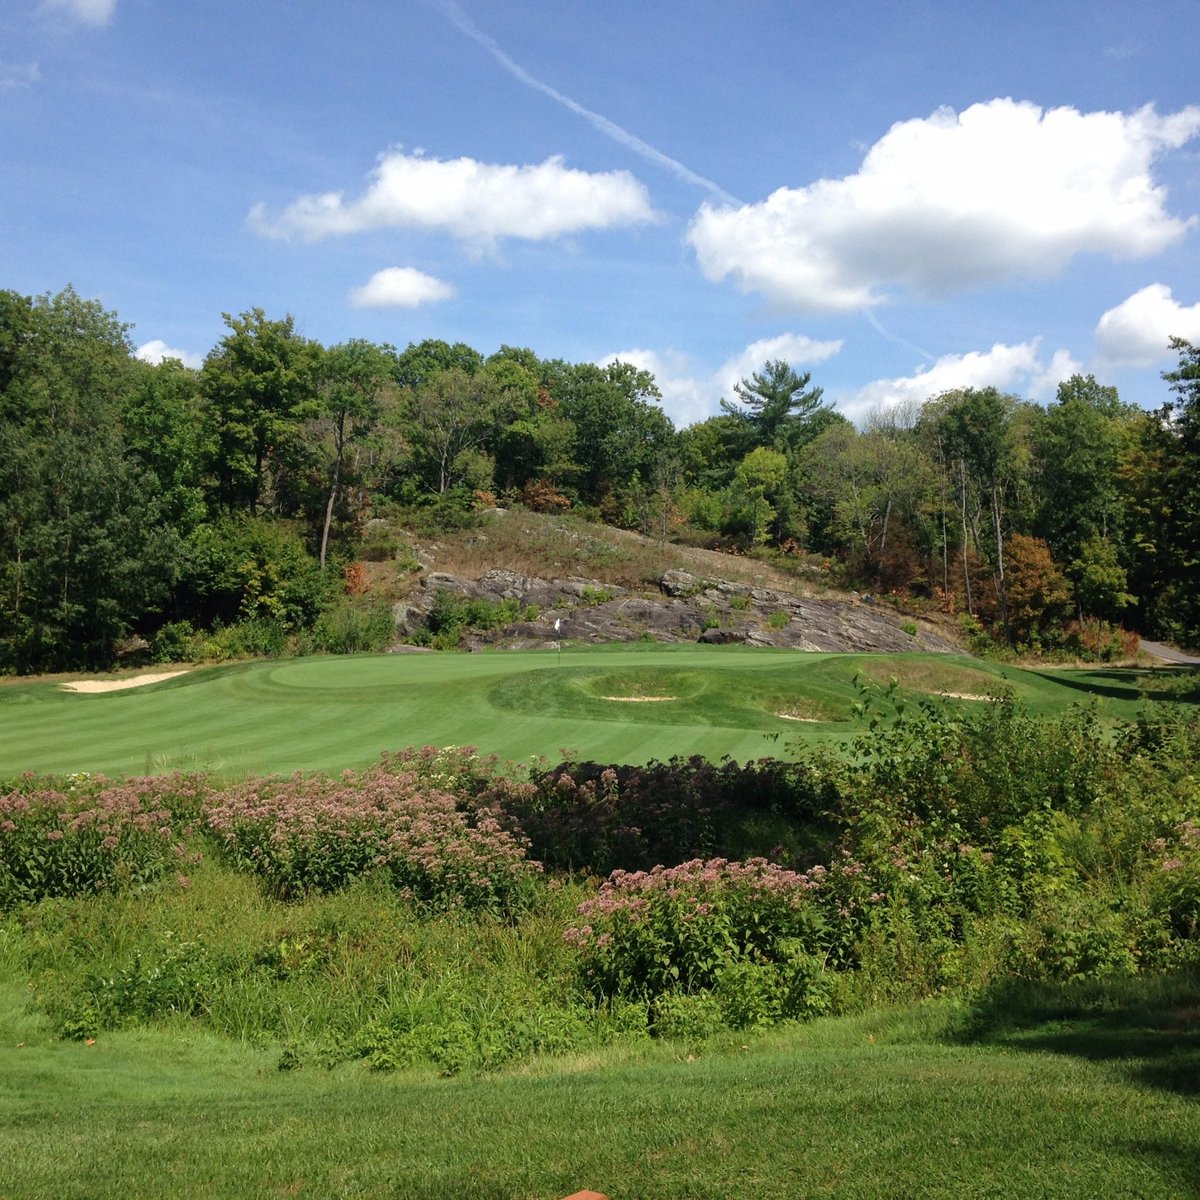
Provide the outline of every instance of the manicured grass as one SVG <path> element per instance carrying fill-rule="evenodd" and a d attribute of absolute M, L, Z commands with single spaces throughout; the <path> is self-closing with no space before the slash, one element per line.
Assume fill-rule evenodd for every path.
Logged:
<path fill-rule="evenodd" d="M 0 686 L 0 773 L 93 771 L 122 775 L 200 768 L 227 775 L 342 768 L 370 763 L 382 750 L 422 744 L 469 744 L 506 758 L 555 757 L 565 748 L 591 759 L 632 763 L 690 754 L 744 759 L 787 755 L 789 741 L 850 737 L 862 727 L 848 719 L 856 673 L 882 683 L 893 677 L 911 694 L 952 693 L 977 697 L 1007 687 L 1035 713 L 1059 712 L 1072 703 L 1099 698 L 1110 716 L 1132 717 L 1146 672 L 1119 670 L 1027 671 L 955 656 L 806 654 L 763 648 L 638 645 L 542 651 L 292 659 L 203 669 L 148 687 L 99 695 L 71 695 L 52 682 Z"/>
<path fill-rule="evenodd" d="M 1179 1197 L 1193 1195 L 1200 1175 L 1200 1059 L 1195 1022 L 1165 1028 L 1160 1019 L 1133 1012 L 1111 1016 L 1104 1030 L 1085 1020 L 1059 1020 L 974 1039 L 963 1037 L 963 1010 L 945 1004 L 838 1019 L 696 1047 L 650 1042 L 581 1059 L 545 1060 L 516 1074 L 450 1080 L 369 1073 L 357 1067 L 279 1072 L 276 1051 L 260 1051 L 178 1028 L 108 1035 L 91 1046 L 53 1042 L 32 1026 L 13 1026 L 17 997 L 0 992 L 0 1192 L 25 1198 L 333 1196 L 555 1198 L 589 1186 L 620 1200 L 828 1197 Z"/>

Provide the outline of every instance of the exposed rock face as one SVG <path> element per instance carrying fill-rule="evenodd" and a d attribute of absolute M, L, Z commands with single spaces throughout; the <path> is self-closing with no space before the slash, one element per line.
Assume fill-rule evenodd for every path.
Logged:
<path fill-rule="evenodd" d="M 960 648 L 924 622 L 918 622 L 915 636 L 900 628 L 905 619 L 882 606 L 856 599 L 809 599 L 776 590 L 699 577 L 678 569 L 664 573 L 656 595 L 638 595 L 617 587 L 577 578 L 546 579 L 495 569 L 474 580 L 433 571 L 422 578 L 420 589 L 393 608 L 399 637 L 419 626 L 440 590 L 475 599 L 510 600 L 538 608 L 538 617 L 486 633 L 472 632 L 465 643 L 470 648 L 499 645 L 526 648 L 558 640 L 591 643 L 628 642 L 642 640 L 787 647 L 810 651 L 902 652 L 909 651 L 957 652 Z"/>

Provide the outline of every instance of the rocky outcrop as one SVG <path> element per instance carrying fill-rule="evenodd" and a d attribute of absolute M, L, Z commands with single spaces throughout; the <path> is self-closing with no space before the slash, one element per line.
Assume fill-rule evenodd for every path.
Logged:
<path fill-rule="evenodd" d="M 642 640 L 787 647 L 810 651 L 899 652 L 908 651 L 956 652 L 961 648 L 928 623 L 903 617 L 865 598 L 824 599 L 804 598 L 782 591 L 697 576 L 681 570 L 666 571 L 655 594 L 634 594 L 623 588 L 578 578 L 547 579 L 494 569 L 474 580 L 438 572 L 427 573 L 407 600 L 394 606 L 398 637 L 405 637 L 422 623 L 439 590 L 474 599 L 515 600 L 524 608 L 536 609 L 537 616 L 487 633 L 470 631 L 463 643 L 470 648 L 500 645 L 523 649 L 559 640 L 580 643 L 632 642 Z"/>

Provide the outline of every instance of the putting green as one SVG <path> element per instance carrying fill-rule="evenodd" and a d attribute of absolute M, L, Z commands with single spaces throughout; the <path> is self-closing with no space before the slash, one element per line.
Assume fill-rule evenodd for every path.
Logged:
<path fill-rule="evenodd" d="M 122 775 L 200 768 L 224 775 L 338 769 L 369 764 L 384 750 L 424 744 L 471 745 L 506 758 L 558 757 L 562 749 L 601 761 L 636 763 L 679 754 L 745 760 L 768 755 L 787 756 L 795 740 L 846 738 L 859 730 L 848 718 L 856 673 L 882 681 L 895 676 L 906 690 L 970 698 L 1008 686 L 1035 711 L 1056 711 L 1091 694 L 1108 693 L 1110 706 L 1131 712 L 1136 702 L 1136 672 L 1029 672 L 949 656 L 808 654 L 767 648 L 633 645 L 511 652 L 306 658 L 205 668 L 145 687 L 92 695 L 71 694 L 55 683 L 13 684 L 0 688 L 0 773 L 88 771 Z"/>

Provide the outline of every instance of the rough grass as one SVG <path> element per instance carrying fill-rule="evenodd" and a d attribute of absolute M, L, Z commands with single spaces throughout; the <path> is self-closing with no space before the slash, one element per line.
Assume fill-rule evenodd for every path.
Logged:
<path fill-rule="evenodd" d="M 576 576 L 635 589 L 655 587 L 662 574 L 669 569 L 684 569 L 694 574 L 784 590 L 800 595 L 813 595 L 823 590 L 815 582 L 802 580 L 759 559 L 660 542 L 636 533 L 588 523 L 568 515 L 555 516 L 513 510 L 488 518 L 482 528 L 444 534 L 422 544 L 422 557 L 435 570 L 475 578 L 498 565 L 521 574 L 544 577 Z"/>
<path fill-rule="evenodd" d="M 1195 1027 L 1164 1032 L 1156 1017 L 1134 1009 L 1108 1011 L 1106 1028 L 1078 1012 L 1048 1020 L 1027 1013 L 1017 1032 L 973 1034 L 965 1011 L 946 1004 L 840 1019 L 698 1046 L 651 1043 L 536 1063 L 512 1074 L 444 1081 L 413 1074 L 382 1076 L 357 1069 L 277 1071 L 277 1053 L 179 1028 L 116 1034 L 91 1046 L 55 1044 L 20 1020 L 12 988 L 0 992 L 0 1145 L 6 1194 L 23 1197 L 86 1198 L 342 1196 L 556 1198 L 588 1186 L 619 1200 L 768 1200 L 787 1197 L 1139 1197 L 1145 1200 L 1192 1195 L 1200 1172 L 1200 1116 L 1195 1082 L 1200 1076 Z"/>
<path fill-rule="evenodd" d="M 197 768 L 228 776 L 310 769 L 334 771 L 373 762 L 383 750 L 423 744 L 471 746 L 517 760 L 543 755 L 555 759 L 564 748 L 598 761 L 635 763 L 693 754 L 742 760 L 789 754 L 788 745 L 798 739 L 845 739 L 863 726 L 848 718 L 857 696 L 854 677 L 897 678 L 911 696 L 947 691 L 981 694 L 1009 688 L 1037 715 L 1061 712 L 1072 703 L 1098 700 L 1108 716 L 1130 719 L 1140 708 L 1139 689 L 1162 674 L 1129 670 L 1031 671 L 949 656 L 808 654 L 764 648 L 638 645 L 521 652 L 291 659 L 198 670 L 157 685 L 103 695 L 71 695 L 51 682 L 0 686 L 0 776 L 29 770 L 67 772 L 83 770 L 119 776 Z M 650 704 L 616 703 L 605 696 L 674 695 L 675 701 Z M 814 720 L 787 720 L 780 712 L 797 713 Z"/>

